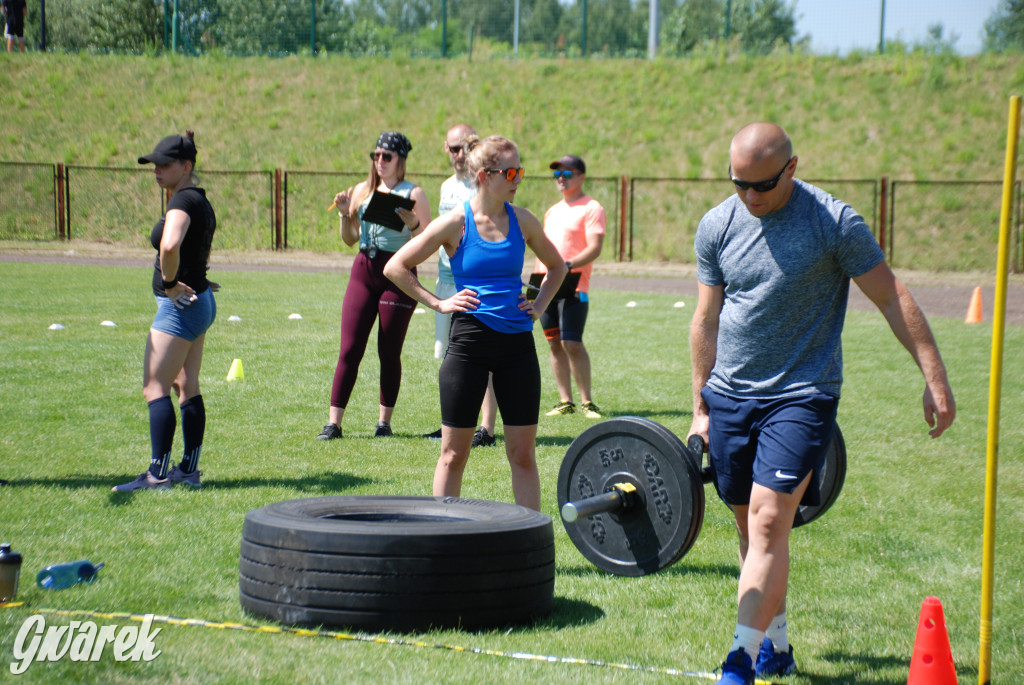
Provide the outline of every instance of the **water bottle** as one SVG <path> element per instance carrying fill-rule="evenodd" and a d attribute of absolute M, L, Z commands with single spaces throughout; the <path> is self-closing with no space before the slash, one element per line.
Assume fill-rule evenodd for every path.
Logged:
<path fill-rule="evenodd" d="M 38 586 L 45 589 L 63 589 L 82 582 L 91 583 L 96 577 L 99 570 L 103 567 L 104 563 L 94 565 L 86 559 L 72 562 L 47 566 L 38 573 L 36 581 Z"/>
<path fill-rule="evenodd" d="M 22 557 L 18 552 L 11 550 L 11 543 L 1 543 L 0 548 L 0 604 L 14 602 L 16 598 L 22 561 Z"/>

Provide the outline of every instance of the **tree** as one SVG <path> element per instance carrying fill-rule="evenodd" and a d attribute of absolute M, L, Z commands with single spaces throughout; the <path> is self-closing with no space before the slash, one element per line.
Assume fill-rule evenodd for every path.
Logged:
<path fill-rule="evenodd" d="M 89 15 L 90 31 L 90 45 L 122 51 L 138 52 L 161 45 L 163 40 L 162 11 L 162 3 L 152 0 L 106 0 L 95 5 Z"/>
<path fill-rule="evenodd" d="M 729 39 L 737 41 L 745 52 L 768 53 L 780 45 L 792 46 L 796 35 L 795 1 L 789 4 L 781 0 L 686 0 L 663 21 L 662 48 L 668 54 L 683 55 L 691 52 L 700 45 L 725 38 L 726 12 L 731 7 Z"/>
<path fill-rule="evenodd" d="M 1003 0 L 986 21 L 984 27 L 985 31 L 984 50 L 992 52 L 1017 51 L 1024 50 L 1024 0 Z"/>

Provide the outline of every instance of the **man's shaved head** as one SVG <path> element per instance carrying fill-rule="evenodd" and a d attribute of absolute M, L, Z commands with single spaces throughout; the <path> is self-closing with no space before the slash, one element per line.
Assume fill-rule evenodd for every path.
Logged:
<path fill-rule="evenodd" d="M 781 163 L 792 157 L 792 144 L 785 130 L 779 125 L 768 122 L 756 122 L 744 126 L 734 137 L 730 146 L 730 160 L 734 167 L 758 162 L 769 159 Z"/>

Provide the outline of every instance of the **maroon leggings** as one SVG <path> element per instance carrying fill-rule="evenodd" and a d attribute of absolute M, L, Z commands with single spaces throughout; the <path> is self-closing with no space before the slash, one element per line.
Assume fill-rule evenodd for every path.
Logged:
<path fill-rule="evenodd" d="M 380 405 L 387 407 L 395 407 L 402 376 L 401 352 L 416 302 L 402 291 L 383 275 L 383 268 L 394 252 L 379 252 L 372 260 L 362 251 L 355 258 L 343 301 L 341 323 L 340 354 L 333 380 L 330 403 L 332 407 L 345 408 L 351 395 L 374 322 L 379 316 L 378 353 L 380 364 Z"/>

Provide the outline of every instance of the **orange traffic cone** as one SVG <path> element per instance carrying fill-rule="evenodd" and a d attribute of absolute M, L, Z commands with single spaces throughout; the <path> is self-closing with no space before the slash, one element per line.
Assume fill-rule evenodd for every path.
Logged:
<path fill-rule="evenodd" d="M 926 597 L 922 605 L 907 685 L 957 685 L 957 679 L 941 603 L 937 597 Z"/>
<path fill-rule="evenodd" d="M 975 323 L 980 323 L 983 321 L 981 287 L 976 287 L 973 292 L 970 301 L 967 313 L 964 322 L 970 324 Z"/>

